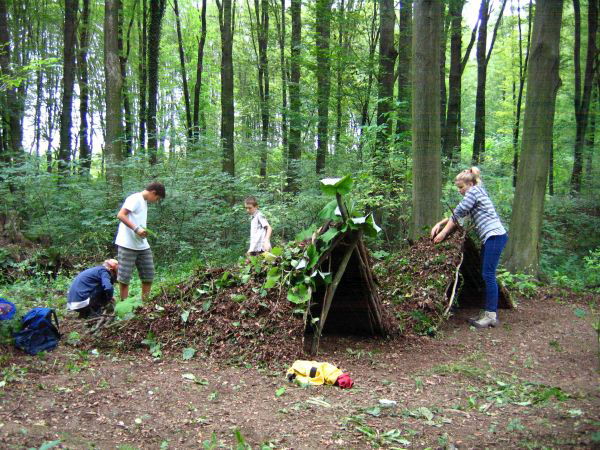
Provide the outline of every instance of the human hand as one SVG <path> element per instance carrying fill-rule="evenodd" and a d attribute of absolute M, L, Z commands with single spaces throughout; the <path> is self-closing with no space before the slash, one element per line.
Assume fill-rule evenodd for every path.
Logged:
<path fill-rule="evenodd" d="M 267 252 L 269 252 L 272 248 L 271 243 L 268 241 L 266 241 L 263 245 L 263 250 Z"/>
<path fill-rule="evenodd" d="M 437 244 L 443 241 L 447 237 L 447 233 L 443 231 L 442 231 L 435 235 L 435 236 L 433 240 L 435 244 Z"/>
<path fill-rule="evenodd" d="M 442 226 L 441 223 L 437 223 L 432 229 L 430 235 L 432 239 L 440 232 Z"/>
<path fill-rule="evenodd" d="M 148 236 L 148 232 L 143 228 L 140 226 L 137 230 L 136 232 L 135 230 L 136 235 L 142 238 L 146 238 Z"/>

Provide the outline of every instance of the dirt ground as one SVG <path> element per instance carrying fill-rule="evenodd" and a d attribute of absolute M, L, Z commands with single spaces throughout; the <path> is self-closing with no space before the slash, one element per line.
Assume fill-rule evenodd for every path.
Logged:
<path fill-rule="evenodd" d="M 179 352 L 154 360 L 147 350 L 125 354 L 107 354 L 96 351 L 83 351 L 63 343 L 58 349 L 40 358 L 14 353 L 0 369 L 6 384 L 0 391 L 0 442 L 2 448 L 113 448 L 125 449 L 208 448 L 501 448 L 600 448 L 600 406 L 598 338 L 592 326 L 598 298 L 589 296 L 576 299 L 557 292 L 521 301 L 518 310 L 500 311 L 501 327 L 487 330 L 473 330 L 465 321 L 475 310 L 459 310 L 437 337 L 393 341 L 332 337 L 323 338 L 319 360 L 330 362 L 351 373 L 356 385 L 350 391 L 328 386 L 302 388 L 286 382 L 285 370 L 294 361 L 280 361 L 277 367 L 245 367 L 243 362 L 230 363 L 197 356 L 185 362 Z M 383 399 L 395 402 L 390 408 L 379 403 Z"/>

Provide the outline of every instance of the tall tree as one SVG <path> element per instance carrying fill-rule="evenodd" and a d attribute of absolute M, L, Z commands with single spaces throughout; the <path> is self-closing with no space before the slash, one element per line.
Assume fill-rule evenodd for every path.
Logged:
<path fill-rule="evenodd" d="M 460 113 L 461 89 L 462 68 L 461 64 L 462 52 L 462 11 L 464 4 L 464 0 L 450 0 L 448 14 L 450 18 L 450 64 L 448 80 L 448 95 L 447 108 L 445 115 L 444 127 L 442 128 L 443 138 L 443 146 L 442 153 L 447 164 L 448 170 L 453 164 L 453 160 L 460 149 L 459 119 Z"/>
<path fill-rule="evenodd" d="M 63 55 L 63 82 L 62 107 L 60 121 L 60 139 L 58 159 L 59 161 L 59 169 L 62 174 L 66 174 L 71 157 L 71 139 L 72 117 L 72 108 L 75 73 L 75 44 L 76 28 L 78 5 L 78 0 L 65 0 L 64 40 Z"/>
<path fill-rule="evenodd" d="M 477 165 L 484 160 L 485 144 L 485 124 L 487 68 L 494 46 L 498 30 L 506 4 L 506 0 L 501 0 L 502 2 L 497 21 L 495 25 L 489 49 L 487 47 L 487 27 L 491 11 L 491 7 L 493 0 L 482 0 L 479 13 L 479 27 L 476 51 L 477 61 L 477 84 L 473 151 L 472 160 L 474 165 Z"/>
<path fill-rule="evenodd" d="M 325 170 L 326 156 L 328 152 L 329 136 L 329 104 L 331 80 L 330 77 L 330 28 L 332 0 L 316 0 L 316 30 L 317 88 L 317 103 L 318 115 L 317 138 L 316 173 L 319 174 Z"/>
<path fill-rule="evenodd" d="M 166 3 L 166 0 L 150 0 L 150 23 L 148 33 L 148 109 L 147 113 L 148 135 L 148 150 L 151 164 L 155 164 L 157 160 L 158 143 L 157 128 L 158 87 L 159 83 L 158 71 L 159 67 L 159 56 L 161 29 Z"/>
<path fill-rule="evenodd" d="M 191 142 L 192 136 L 192 119 L 190 101 L 185 61 L 185 55 L 181 27 L 178 0 L 173 0 L 173 5 L 176 21 L 176 26 L 178 42 L 178 47 L 181 71 L 185 110 L 186 126 L 186 134 Z"/>
<path fill-rule="evenodd" d="M 291 192 L 297 192 L 299 189 L 299 170 L 301 154 L 301 149 L 300 144 L 302 124 L 301 112 L 300 87 L 301 29 L 301 0 L 291 0 L 290 6 L 292 27 L 291 34 L 291 49 L 289 95 L 290 95 L 290 121 L 287 184 L 286 189 Z"/>
<path fill-rule="evenodd" d="M 217 0 L 217 4 L 219 12 L 219 21 L 221 36 L 221 130 L 222 152 L 222 171 L 233 176 L 235 175 L 234 128 L 234 122 L 235 118 L 234 109 L 234 84 L 233 51 L 233 36 L 235 21 L 235 17 L 232 0 Z"/>
<path fill-rule="evenodd" d="M 580 13 L 579 0 L 573 0 L 575 19 L 575 46 L 574 50 L 575 64 L 575 102 L 576 136 L 574 148 L 574 159 L 571 177 L 571 191 L 578 194 L 581 190 L 581 184 L 583 161 L 583 150 L 585 141 L 591 98 L 593 84 L 596 68 L 599 62 L 596 41 L 596 37 L 598 26 L 598 16 L 599 0 L 588 0 L 588 33 L 585 69 L 583 91 L 581 91 L 580 56 L 580 40 L 579 36 L 580 32 L 579 17 Z"/>
<path fill-rule="evenodd" d="M 139 148 L 144 153 L 146 146 L 147 103 L 146 101 L 147 89 L 147 83 L 148 77 L 147 72 L 148 44 L 147 21 L 147 0 L 142 0 L 142 6 L 138 20 L 138 25 L 139 47 L 138 51 L 139 57 L 139 65 L 138 69 L 139 79 Z"/>
<path fill-rule="evenodd" d="M 374 156 L 374 174 L 381 179 L 389 179 L 389 155 L 390 137 L 392 133 L 392 118 L 394 85 L 394 69 L 397 52 L 394 45 L 395 13 L 393 0 L 380 0 L 380 29 L 379 52 L 378 92 L 377 121 L 378 128 Z"/>
<path fill-rule="evenodd" d="M 82 0 L 82 9 L 79 34 L 79 50 L 77 53 L 77 66 L 79 77 L 78 81 L 79 89 L 79 114 L 80 118 L 79 141 L 79 150 L 80 172 L 83 174 L 89 174 L 91 166 L 91 150 L 88 139 L 89 128 L 88 125 L 89 101 L 88 66 L 87 58 L 89 42 L 89 34 L 90 26 L 89 22 L 90 16 L 90 9 L 89 0 Z"/>
<path fill-rule="evenodd" d="M 517 9 L 517 14 L 519 38 L 518 45 L 519 43 L 519 78 L 518 95 L 516 92 L 516 87 L 513 82 L 513 97 L 515 97 L 515 121 L 513 127 L 513 186 L 516 187 L 516 183 L 518 166 L 519 154 L 518 150 L 522 101 L 524 87 L 526 78 L 527 68 L 529 57 L 529 49 L 531 34 L 531 27 L 533 15 L 532 0 L 529 1 L 528 20 L 528 27 L 524 62 L 523 60 L 522 37 L 520 3 L 518 0 Z"/>
<path fill-rule="evenodd" d="M 109 186 L 110 199 L 113 204 L 121 197 L 122 187 L 122 180 L 119 166 L 122 160 L 122 111 L 121 107 L 122 83 L 121 63 L 119 53 L 119 28 L 120 0 L 105 0 L 104 35 L 104 54 L 106 109 L 105 164 L 107 181 Z"/>
<path fill-rule="evenodd" d="M 285 56 L 286 17 L 285 0 L 281 0 L 280 11 L 281 15 L 279 20 L 279 14 L 275 14 L 276 24 L 278 32 L 278 39 L 280 52 L 281 84 L 282 97 L 281 118 L 281 136 L 285 162 L 288 162 L 288 131 L 287 108 L 287 83 L 288 73 L 287 64 Z M 277 13 L 277 4 L 274 2 L 273 6 Z"/>
<path fill-rule="evenodd" d="M 124 46 L 124 24 L 123 1 L 119 0 L 119 20 L 118 41 L 120 65 L 122 80 L 122 94 L 124 118 L 124 135 L 123 139 L 125 145 L 124 156 L 133 156 L 133 121 L 131 107 L 130 96 L 128 91 L 127 74 L 127 65 L 131 48 L 131 32 L 136 15 L 135 12 L 137 5 L 137 0 L 134 0 L 133 6 L 125 38 L 126 49 Z"/>
<path fill-rule="evenodd" d="M 194 86 L 193 113 L 192 124 L 193 136 L 196 143 L 199 139 L 200 134 L 204 127 L 204 120 L 200 125 L 200 99 L 202 87 L 203 64 L 204 58 L 204 48 L 206 40 L 207 31 L 206 16 L 206 0 L 202 0 L 202 4 L 200 16 L 201 20 L 201 27 L 200 38 L 198 42 L 196 76 L 196 82 Z"/>
<path fill-rule="evenodd" d="M 563 0 L 537 0 L 531 44 L 529 69 L 527 75 L 527 89 L 522 142 L 521 161 L 519 165 L 510 229 L 511 235 L 507 246 L 505 266 L 513 273 L 538 273 L 541 232 L 546 186 L 551 153 L 556 94 L 560 85 L 559 70 L 559 47 Z"/>
<path fill-rule="evenodd" d="M 9 147 L 3 149 L 17 155 L 22 151 L 22 139 L 23 133 L 19 113 L 19 104 L 17 89 L 9 83 L 9 87 L 5 89 L 4 95 L 6 104 L 6 109 L 2 114 L 1 120 L 8 125 L 8 136 L 5 136 L 5 140 Z M 0 74 L 10 80 L 12 75 L 11 64 L 11 46 L 9 29 L 8 24 L 8 16 L 6 0 L 0 0 Z M 6 155 L 2 158 L 6 160 L 11 157 Z"/>
<path fill-rule="evenodd" d="M 405 141 L 404 134 L 410 130 L 411 112 L 411 101 L 410 97 L 411 85 L 411 69 L 412 13 L 412 0 L 400 0 L 399 23 L 398 62 L 398 84 L 397 95 L 399 108 L 396 132 L 398 139 Z"/>
<path fill-rule="evenodd" d="M 423 228 L 432 226 L 441 217 L 441 188 L 440 109 L 440 90 L 432 86 L 439 87 L 440 69 L 439 71 L 441 16 L 440 3 L 435 0 L 416 0 L 414 9 L 412 59 L 419 64 L 413 63 L 412 118 L 413 184 L 412 202 L 413 208 L 410 237 L 416 238 L 423 233 Z"/>

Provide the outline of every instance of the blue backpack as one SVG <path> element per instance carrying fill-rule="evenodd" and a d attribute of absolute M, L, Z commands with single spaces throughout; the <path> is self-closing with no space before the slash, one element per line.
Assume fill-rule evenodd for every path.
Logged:
<path fill-rule="evenodd" d="M 55 311 L 50 308 L 37 307 L 30 310 L 21 320 L 22 326 L 22 330 L 13 334 L 16 347 L 21 349 L 31 355 L 35 355 L 40 352 L 53 350 L 58 344 L 60 337 L 58 320 Z M 56 326 L 52 321 L 53 317 Z"/>

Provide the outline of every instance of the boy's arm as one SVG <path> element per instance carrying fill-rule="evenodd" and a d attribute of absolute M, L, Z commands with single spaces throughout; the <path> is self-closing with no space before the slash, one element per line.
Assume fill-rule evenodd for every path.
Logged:
<path fill-rule="evenodd" d="M 263 246 L 263 250 L 266 251 L 270 251 L 272 248 L 270 241 L 271 236 L 273 230 L 269 223 L 266 227 L 267 229 Z"/>
<path fill-rule="evenodd" d="M 140 226 L 133 223 L 129 218 L 130 209 L 124 208 L 123 206 L 117 215 L 117 218 L 129 228 L 133 230 L 135 234 L 141 237 L 145 238 L 147 235 L 147 231 Z"/>

